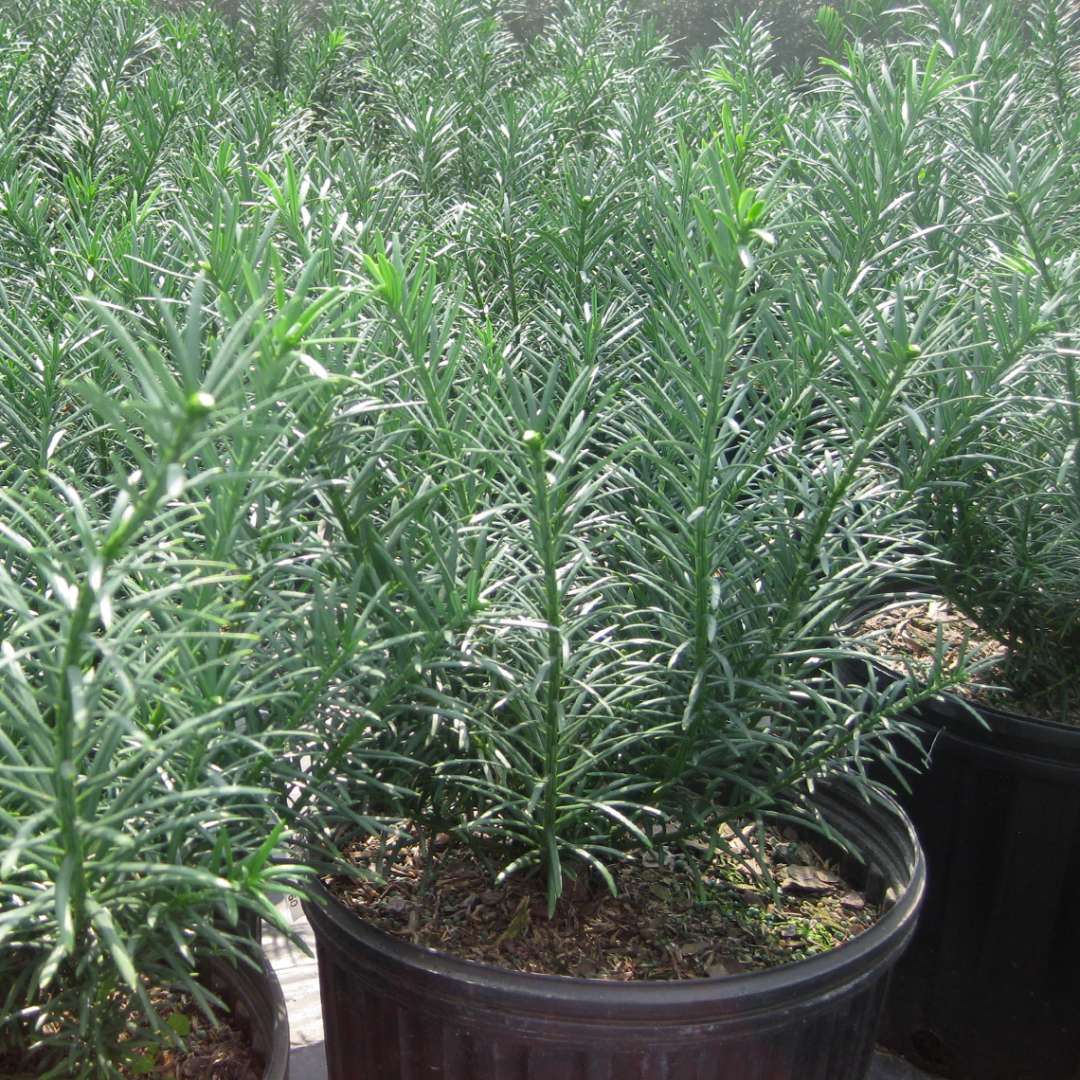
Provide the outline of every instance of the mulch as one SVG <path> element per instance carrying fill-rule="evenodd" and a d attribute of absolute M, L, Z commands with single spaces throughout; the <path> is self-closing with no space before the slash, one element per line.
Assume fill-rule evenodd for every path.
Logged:
<path fill-rule="evenodd" d="M 539 875 L 517 874 L 495 885 L 487 853 L 440 833 L 432 847 L 430 872 L 413 837 L 405 829 L 389 839 L 396 852 L 388 869 L 379 862 L 388 842 L 371 837 L 358 842 L 345 853 L 362 874 L 379 874 L 380 880 L 339 876 L 325 878 L 328 888 L 368 923 L 392 935 L 460 958 L 524 972 L 624 981 L 709 978 L 762 969 L 805 958 L 830 949 L 870 927 L 880 915 L 879 909 L 841 877 L 838 869 L 790 830 L 767 830 L 765 852 L 758 851 L 749 827 L 741 831 L 725 827 L 722 836 L 726 850 L 711 850 L 707 842 L 655 849 L 611 866 L 618 893 L 613 897 L 596 873 L 580 866 L 549 920 L 544 885 Z M 766 885 L 757 857 L 764 857 L 776 887 Z"/>
<path fill-rule="evenodd" d="M 977 668 L 976 673 L 950 691 L 976 703 L 1038 719 L 1080 725 L 1080 702 L 1063 717 L 1061 710 L 1050 707 L 1043 701 L 1020 695 L 1007 685 L 1004 668 L 1006 645 L 982 632 L 973 622 L 942 599 L 922 599 L 876 612 L 848 631 L 870 654 L 880 659 L 886 666 L 918 674 L 928 673 L 932 669 L 939 631 L 942 636 L 946 668 L 953 669 L 962 662 Z"/>
<path fill-rule="evenodd" d="M 212 1026 L 188 995 L 160 989 L 150 990 L 150 997 L 158 1013 L 170 1028 L 184 1039 L 185 1049 L 176 1049 L 167 1036 L 131 1041 L 130 1050 L 124 1053 L 125 1064 L 120 1069 L 120 1076 L 132 1080 L 262 1080 L 265 1073 L 265 1061 L 254 1047 L 247 1025 L 228 1014 L 217 1013 L 217 1025 Z M 0 1080 L 33 1080 L 47 1070 L 48 1063 L 40 1059 L 0 1052 Z M 139 1014 L 132 1010 L 130 1017 L 132 1031 L 140 1024 Z"/>

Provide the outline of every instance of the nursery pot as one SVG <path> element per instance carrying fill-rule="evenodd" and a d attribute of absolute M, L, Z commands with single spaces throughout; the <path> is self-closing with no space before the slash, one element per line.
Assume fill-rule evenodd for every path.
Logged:
<path fill-rule="evenodd" d="M 286 1004 L 278 978 L 260 951 L 261 970 L 256 971 L 244 965 L 234 966 L 220 959 L 209 959 L 201 969 L 202 979 L 225 1003 L 250 1031 L 254 1047 L 266 1062 L 261 1080 L 288 1080 L 290 1041 Z"/>
<path fill-rule="evenodd" d="M 897 795 L 914 823 L 926 853 L 930 885 L 917 933 L 893 976 L 882 1023 L 881 1041 L 934 1073 L 959 1080 L 1077 1080 L 1080 1076 L 1080 867 L 1080 729 L 979 706 L 976 717 L 956 699 L 947 696 L 921 707 L 916 719 L 929 752 L 929 769 L 910 776 L 911 792 Z M 886 668 L 877 668 L 878 679 L 897 678 Z M 908 746 L 900 753 L 915 758 Z"/>
<path fill-rule="evenodd" d="M 367 925 L 326 890 L 314 889 L 319 902 L 304 904 L 317 941 L 329 1080 L 712 1080 L 857 1080 L 866 1074 L 889 972 L 912 934 L 924 889 L 924 863 L 912 826 L 896 804 L 871 805 L 844 788 L 821 795 L 821 811 L 866 857 L 868 869 L 852 861 L 843 868 L 873 896 L 893 901 L 876 925 L 827 954 L 764 971 L 710 979 L 629 983 L 520 973 L 463 960 L 397 939 Z"/>

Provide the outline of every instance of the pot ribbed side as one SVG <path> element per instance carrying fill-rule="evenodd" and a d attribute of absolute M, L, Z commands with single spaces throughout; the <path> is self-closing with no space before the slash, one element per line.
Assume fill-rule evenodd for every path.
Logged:
<path fill-rule="evenodd" d="M 912 791 L 898 796 L 915 824 L 926 851 L 930 883 L 918 932 L 896 971 L 883 1018 L 882 1041 L 941 1075 L 960 1080 L 1075 1080 L 1080 1076 L 1080 924 L 1075 911 L 1080 889 L 1080 730 L 990 709 L 980 709 L 981 723 L 956 702 L 946 699 L 923 708 L 918 717 L 931 758 L 927 772 L 911 777 Z"/>
<path fill-rule="evenodd" d="M 881 983 L 867 992 L 820 1013 L 795 1029 L 789 1024 L 781 1031 L 763 1024 L 757 1035 L 745 1034 L 736 1041 L 706 1027 L 673 1032 L 663 1039 L 627 1032 L 623 1040 L 594 1038 L 591 1046 L 561 1045 L 557 1038 L 522 1027 L 512 1031 L 480 1023 L 458 1023 L 395 1001 L 377 989 L 354 996 L 350 986 L 340 988 L 349 997 L 328 1009 L 324 996 L 324 1015 L 334 1017 L 326 1032 L 328 1067 L 331 1080 L 513 1080 L 757 1080 L 808 1078 L 812 1080 L 856 1080 L 865 1076 L 873 1049 L 873 1036 L 882 1002 Z"/>
<path fill-rule="evenodd" d="M 867 806 L 848 793 L 833 792 L 822 807 L 827 817 L 861 849 L 873 868 L 868 885 L 899 899 L 874 927 L 829 954 L 767 971 L 716 979 L 632 984 L 521 974 L 459 960 L 397 940 L 371 928 L 324 892 L 319 905 L 305 905 L 316 934 L 330 1080 L 749 1080 L 860 1080 L 868 1068 L 888 974 L 910 937 L 924 888 L 923 858 L 910 825 L 895 805 Z"/>

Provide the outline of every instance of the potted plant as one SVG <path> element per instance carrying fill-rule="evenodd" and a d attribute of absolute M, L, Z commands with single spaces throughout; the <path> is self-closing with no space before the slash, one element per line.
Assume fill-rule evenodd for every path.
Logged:
<path fill-rule="evenodd" d="M 898 431 L 896 399 L 926 365 L 902 296 L 860 312 L 875 328 L 857 339 L 841 332 L 856 317 L 848 301 L 779 238 L 800 208 L 768 205 L 738 175 L 737 131 L 729 118 L 704 149 L 674 152 L 628 196 L 626 174 L 589 169 L 568 153 L 531 236 L 552 244 L 550 263 L 518 266 L 517 293 L 493 296 L 486 316 L 422 245 L 374 240 L 365 255 L 370 290 L 367 367 L 374 375 L 365 418 L 320 452 L 318 471 L 334 486 L 320 531 L 342 578 L 357 581 L 370 630 L 355 662 L 366 676 L 313 711 L 295 812 L 312 850 L 349 855 L 305 908 L 317 935 L 329 1067 L 334 1080 L 365 1076 L 686 1075 L 744 1076 L 858 1077 L 868 1066 L 886 974 L 912 929 L 923 884 L 915 836 L 865 771 L 913 703 L 940 692 L 949 679 L 852 690 L 828 662 L 845 652 L 830 633 L 835 616 L 913 562 L 913 532 L 885 497 L 891 483 L 874 456 Z M 660 865 L 660 895 L 690 895 L 690 920 L 714 911 L 722 892 L 713 858 L 719 849 L 754 861 L 768 897 L 785 893 L 773 829 L 793 826 L 792 845 L 816 838 L 826 862 L 854 849 L 866 860 L 859 882 L 884 909 L 876 925 L 837 948 L 768 970 L 681 981 L 668 964 L 654 981 L 627 978 L 650 967 L 600 943 L 607 979 L 525 957 L 541 938 L 569 952 L 576 911 L 598 911 Z M 865 393 L 821 410 L 822 366 L 859 377 Z M 625 928 L 653 914 L 617 906 Z M 560 258 L 584 267 L 586 278 L 560 274 Z M 433 946 L 458 932 L 457 956 Z M 594 204 L 610 207 L 602 226 L 588 218 Z M 680 957 L 695 943 L 670 941 Z"/>
<path fill-rule="evenodd" d="M 979 671 L 961 694 L 923 704 L 917 715 L 928 755 L 925 774 L 913 777 L 904 801 L 938 871 L 917 946 L 893 985 L 887 1038 L 947 1075 L 1000 1077 L 1072 1076 L 1078 1063 L 1071 1022 L 1080 992 L 1069 958 L 1075 956 L 1069 911 L 1073 875 L 1080 870 L 1072 823 L 1080 804 L 1076 603 L 1080 596 L 1080 564 L 1074 544 L 1080 512 L 1073 448 L 1076 444 L 1075 357 L 1065 334 L 1043 331 L 1027 344 L 997 341 L 974 364 L 922 412 L 938 433 L 933 447 L 907 457 L 917 472 L 913 487 L 932 558 L 918 595 L 897 598 L 861 623 L 862 640 L 877 657 L 875 679 L 888 681 L 900 670 L 914 671 L 930 655 L 969 655 Z M 966 376 L 998 371 L 1002 355 L 1018 357 L 1004 381 L 973 389 Z M 1007 933 L 1018 911 L 1039 910 L 1038 932 Z M 1006 1031 L 1031 1032 L 1032 1047 L 1018 1048 Z M 936 425 L 949 412 L 949 425 Z"/>
<path fill-rule="evenodd" d="M 64 390 L 69 426 L 40 457 L 45 437 L 6 442 L 0 497 L 0 697 L 4 715 L 0 743 L 0 1075 L 20 1077 L 117 1077 L 172 1075 L 286 1077 L 289 1041 L 284 998 L 249 929 L 261 917 L 280 923 L 271 896 L 303 875 L 275 859 L 283 835 L 269 787 L 253 782 L 250 762 L 266 752 L 244 728 L 282 692 L 254 651 L 266 627 L 236 605 L 235 570 L 205 553 L 198 523 L 215 493 L 215 477 L 192 465 L 237 422 L 236 373 L 246 369 L 258 342 L 224 344 L 204 370 L 202 286 L 196 287 L 172 357 L 145 348 L 103 305 L 95 308 L 94 383 L 73 378 Z M 51 408 L 35 352 L 9 331 L 2 399 L 30 433 L 40 432 Z"/>
<path fill-rule="evenodd" d="M 0 185 L 13 196 L 0 214 L 0 718 L 0 1076 L 183 1076 L 219 1080 L 205 1059 L 208 1046 L 233 1073 L 279 1080 L 287 1070 L 288 1030 L 282 996 L 254 941 L 262 918 L 280 923 L 272 896 L 302 890 L 304 874 L 284 861 L 289 790 L 268 766 L 292 746 L 292 722 L 332 681 L 362 622 L 343 615 L 352 582 L 330 586 L 329 565 L 313 598 L 319 520 L 309 504 L 337 497 L 305 463 L 364 413 L 362 400 L 340 403 L 357 339 L 322 324 L 323 312 L 355 318 L 330 252 L 345 226 L 337 211 L 317 238 L 289 152 L 336 77 L 341 39 L 297 26 L 287 3 L 270 18 L 225 19 L 210 5 L 157 6 L 44 0 L 0 17 L 0 86 L 8 104 Z M 365 163 L 345 151 L 333 161 L 366 209 Z M 316 326 L 325 332 L 318 351 L 334 378 L 304 350 Z"/>
<path fill-rule="evenodd" d="M 1080 666 L 1080 554 L 1075 543 L 1080 516 L 1080 475 L 1075 450 L 1080 429 L 1076 364 L 1075 155 L 1055 132 L 1075 122 L 1058 108 L 1063 87 L 1048 58 L 1075 49 L 1076 11 L 1048 3 L 1020 16 L 1005 5 L 990 12 L 980 31 L 996 59 L 976 90 L 969 129 L 955 131 L 956 155 L 971 162 L 962 174 L 971 231 L 957 230 L 969 272 L 952 293 L 968 333 L 908 403 L 909 427 L 893 458 L 930 556 L 920 575 L 919 597 L 897 597 L 861 624 L 862 639 L 878 659 L 873 677 L 883 682 L 934 654 L 964 654 L 979 661 L 964 691 L 923 704 L 916 716 L 927 752 L 926 769 L 901 796 L 927 849 L 931 886 L 919 931 L 891 986 L 882 1039 L 944 1076 L 1072 1078 L 1080 1065 L 1073 1026 L 1080 995 L 1071 905 L 1080 863 L 1075 824 L 1080 807 Z M 994 108 L 1018 74 L 1029 90 L 1005 120 Z M 1033 149 L 1021 156 L 1007 150 L 1020 131 Z"/>
<path fill-rule="evenodd" d="M 913 817 L 936 875 L 916 945 L 894 981 L 883 1034 L 889 1043 L 946 1075 L 1000 1077 L 1072 1077 L 1078 1064 L 1072 1022 L 1080 993 L 1071 958 L 1077 956 L 1069 911 L 1074 877 L 1080 868 L 1073 822 L 1080 805 L 1080 730 L 1076 725 L 1076 607 L 1080 570 L 1074 546 L 1079 507 L 1071 459 L 1073 405 L 1059 373 L 1041 372 L 1038 396 L 1020 395 L 1012 388 L 977 395 L 983 411 L 955 442 L 945 438 L 937 444 L 942 453 L 917 488 L 934 556 L 932 578 L 916 595 L 896 596 L 885 608 L 872 604 L 870 619 L 859 619 L 861 640 L 876 655 L 873 677 L 884 683 L 902 670 L 916 671 L 929 654 L 978 658 L 978 674 L 958 696 L 948 695 L 923 705 L 916 715 L 927 754 L 909 757 L 920 771 L 900 799 Z M 1068 367 L 1074 359 L 1047 339 L 1024 357 L 1021 367 L 1048 348 Z M 1040 918 L 1016 931 L 1016 913 L 1038 910 Z M 1029 1031 L 1032 1041 L 1021 1049 L 1007 1032 Z"/>

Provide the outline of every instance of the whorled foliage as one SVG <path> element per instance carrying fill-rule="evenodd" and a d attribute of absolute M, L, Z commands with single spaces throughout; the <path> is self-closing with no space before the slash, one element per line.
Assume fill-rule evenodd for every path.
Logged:
<path fill-rule="evenodd" d="M 542 874 L 553 907 L 570 872 L 608 878 L 611 861 L 650 843 L 659 823 L 707 835 L 732 818 L 815 820 L 814 785 L 844 776 L 873 795 L 867 765 L 891 757 L 905 709 L 958 674 L 873 692 L 850 688 L 836 674 L 835 622 L 899 574 L 929 576 L 1013 649 L 1019 678 L 1074 693 L 1076 565 L 1078 76 L 1075 14 L 1069 4 L 929 0 L 904 7 L 850 0 L 817 14 L 813 63 L 785 73 L 765 24 L 730 20 L 708 53 L 680 61 L 658 30 L 609 0 L 574 0 L 529 33 L 487 0 L 329 0 L 319 5 L 36 0 L 2 5 L 0 40 L 0 476 L 3 484 L 0 688 L 0 941 L 5 1045 L 43 1039 L 56 1075 L 104 1075 L 117 1063 L 115 1029 L 89 1020 L 146 978 L 191 985 L 194 949 L 241 950 L 232 930 L 239 908 L 264 912 L 282 825 L 315 865 L 350 831 L 400 822 L 502 844 L 500 871 Z"/>

